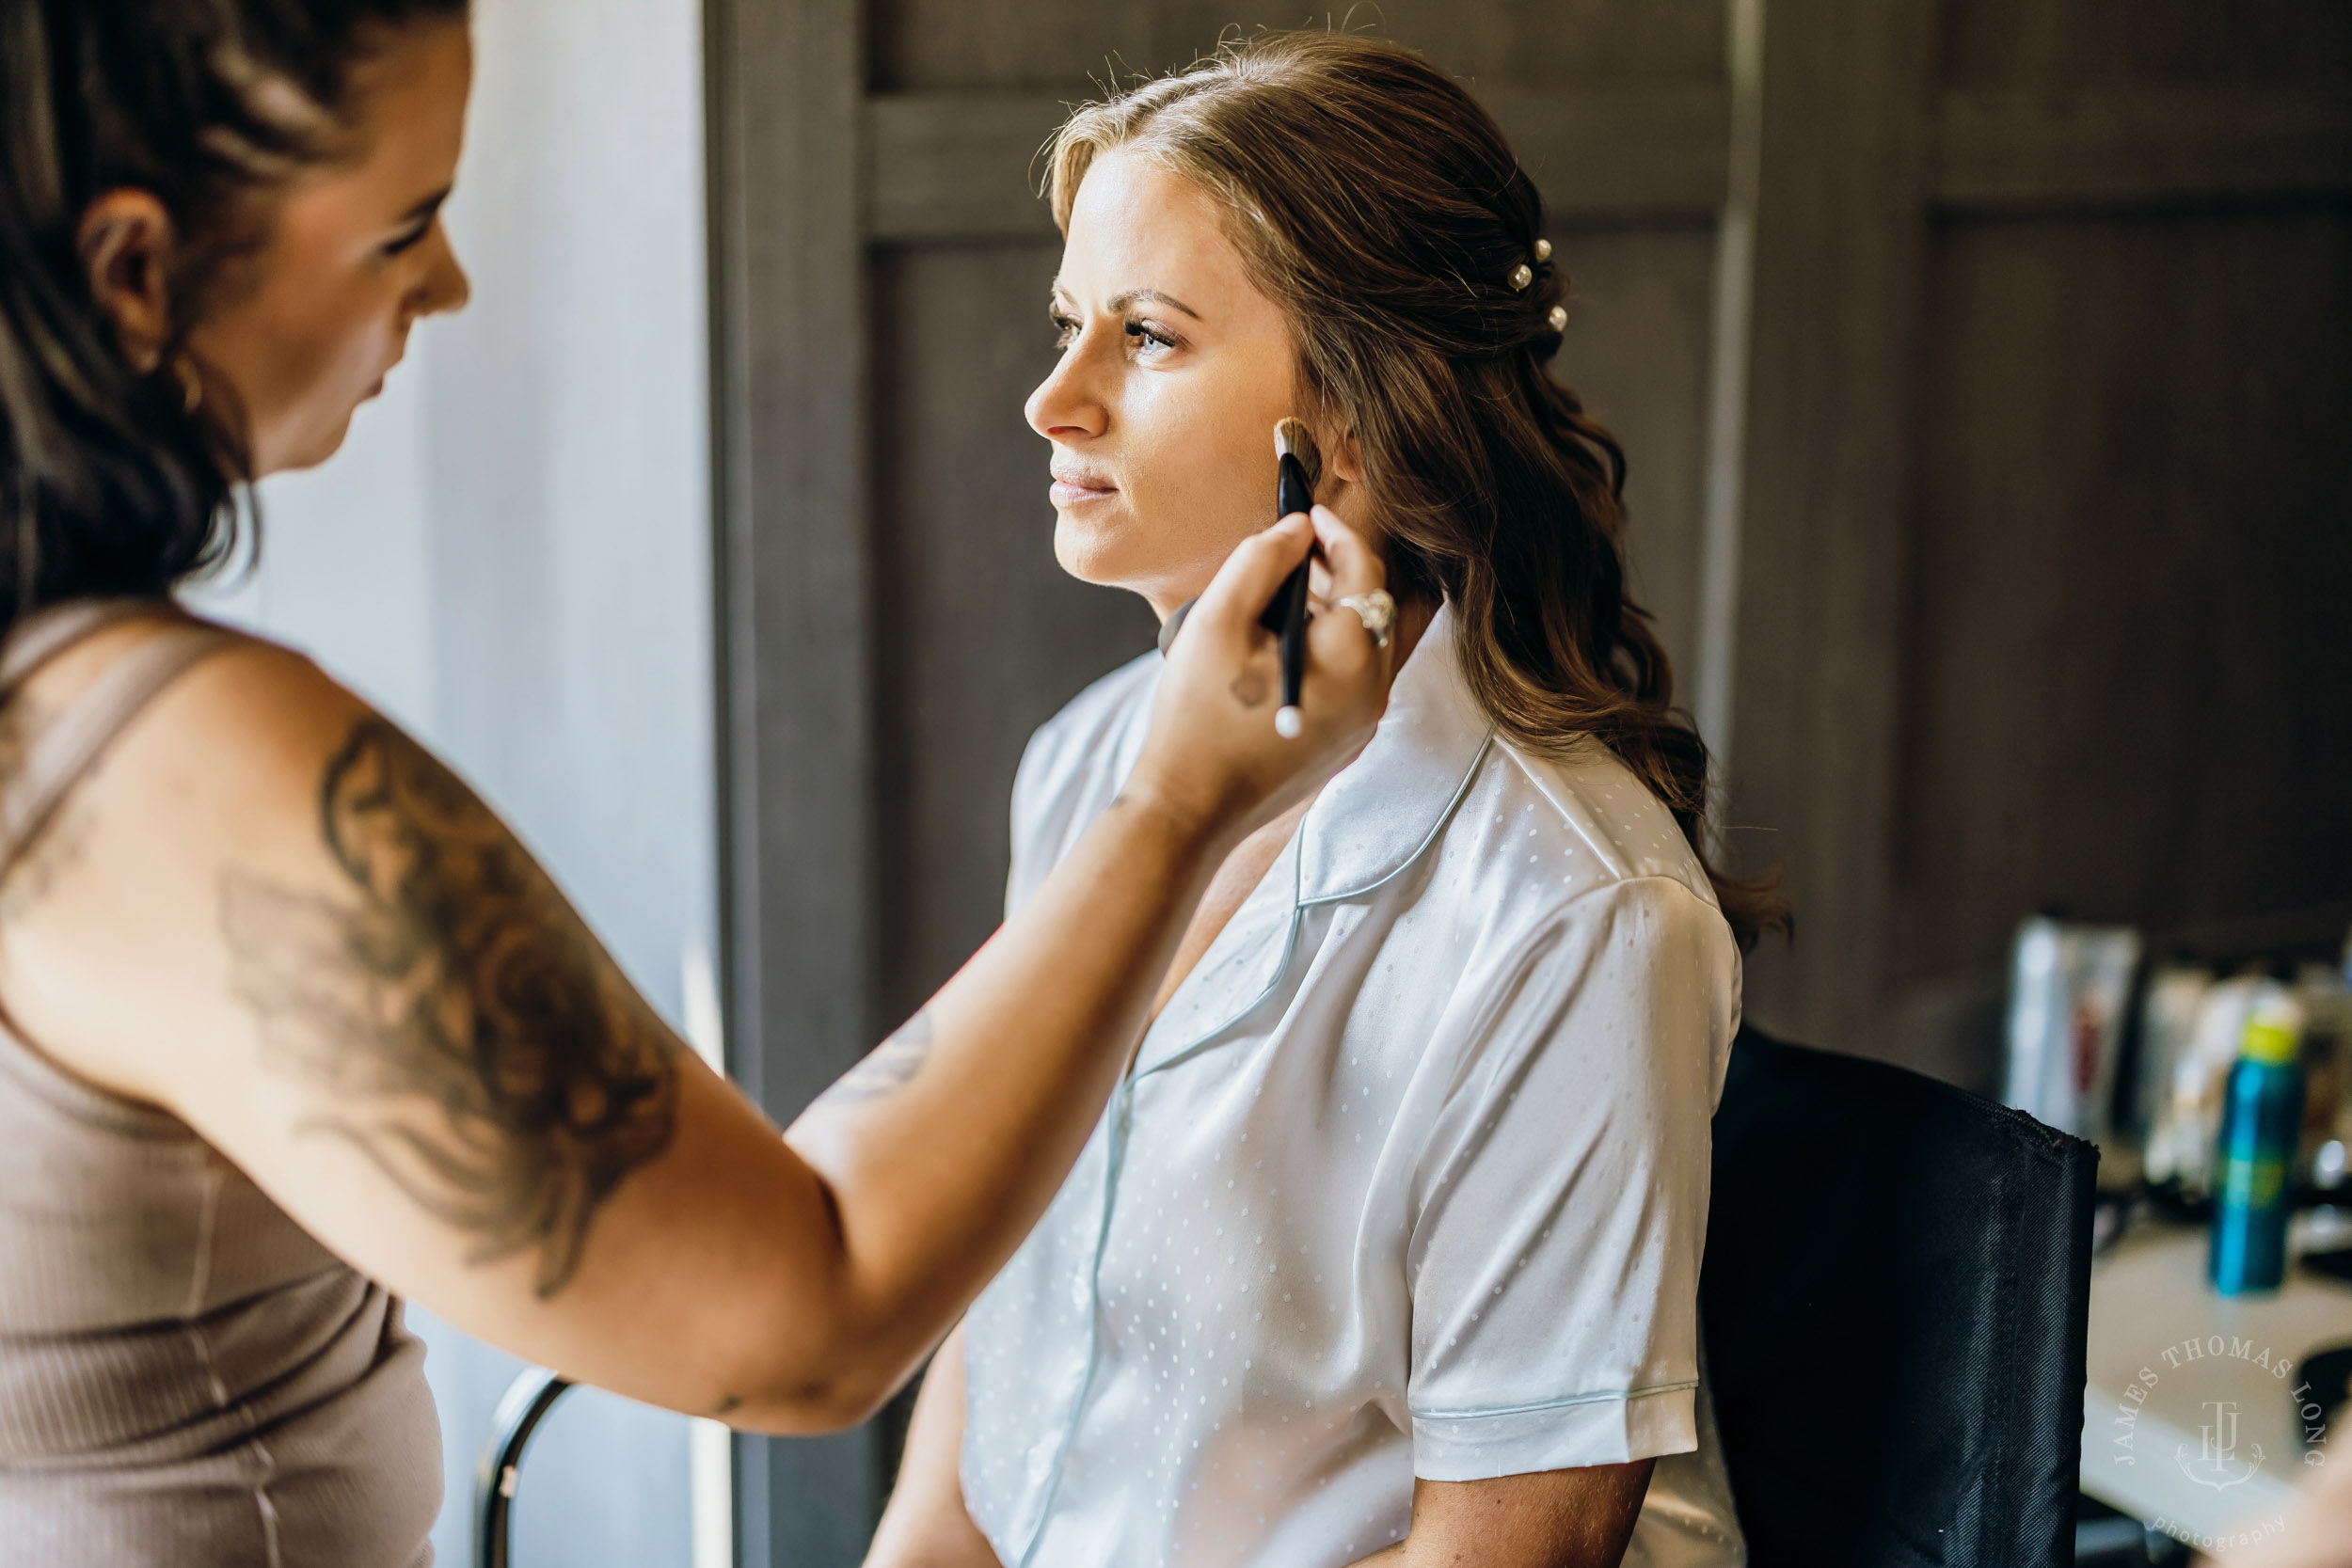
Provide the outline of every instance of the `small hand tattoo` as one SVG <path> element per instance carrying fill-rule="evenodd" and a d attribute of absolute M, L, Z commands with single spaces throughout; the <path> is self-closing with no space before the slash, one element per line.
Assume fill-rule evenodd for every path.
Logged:
<path fill-rule="evenodd" d="M 630 1173 L 663 1153 L 674 1133 L 679 1091 L 675 1041 L 614 969 L 546 874 L 463 783 L 392 725 L 373 717 L 360 721 L 325 770 L 320 798 L 323 838 L 344 884 L 327 896 L 234 870 L 223 876 L 220 911 L 238 995 L 259 1017 L 267 1066 L 309 1078 L 333 1105 L 296 1128 L 350 1141 L 415 1203 L 472 1239 L 471 1262 L 532 1252 L 537 1295 L 551 1298 L 574 1277 L 595 1213 Z"/>
<path fill-rule="evenodd" d="M 915 1078 L 928 1060 L 933 1046 L 931 1019 L 927 1009 L 915 1015 L 820 1096 L 818 1104 L 839 1106 L 865 1103 L 887 1096 Z"/>
<path fill-rule="evenodd" d="M 1234 679 L 1229 690 L 1244 706 L 1253 709 L 1263 705 L 1271 693 L 1269 684 L 1263 673 L 1253 670 L 1245 672 Z"/>

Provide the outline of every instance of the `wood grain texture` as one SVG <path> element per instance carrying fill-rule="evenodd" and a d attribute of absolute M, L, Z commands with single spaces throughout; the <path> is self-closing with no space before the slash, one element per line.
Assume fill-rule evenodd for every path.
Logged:
<path fill-rule="evenodd" d="M 1040 186 L 1049 169 L 1041 150 L 1082 94 L 928 92 L 876 96 L 866 105 L 872 177 L 866 221 L 870 236 L 886 243 L 1036 239 L 1055 232 Z M 1481 93 L 1545 197 L 1548 212 L 1565 221 L 1651 215 L 1686 219 L 1710 215 L 1724 198 L 1727 104 L 1722 90 L 1703 87 L 1624 91 L 1502 88 Z"/>
<path fill-rule="evenodd" d="M 872 155 L 871 185 L 866 219 L 868 235 L 883 243 L 1045 240 L 1056 234 L 1051 213 L 1040 191 L 1048 168 L 1042 150 L 1082 94 L 1009 94 L 949 91 L 876 96 L 866 106 Z"/>
<path fill-rule="evenodd" d="M 1053 557 L 1055 516 L 1047 497 L 1049 445 L 1026 426 L 1022 405 L 1057 356 L 1043 309 L 1059 246 L 1022 245 L 884 251 L 875 258 L 873 313 L 877 372 L 875 539 L 882 606 L 878 673 L 883 999 L 889 1017 L 910 1013 L 988 937 L 1001 917 L 1008 861 L 1008 802 L 1016 768 L 1030 733 L 1092 680 L 1153 646 L 1158 623 L 1139 597 L 1074 581 Z"/>
<path fill-rule="evenodd" d="M 1950 0 L 1942 13 L 1941 75 L 1946 86 L 1968 91 L 2076 92 L 2104 86 L 2133 88 L 2243 87 L 2264 91 L 2297 91 L 2352 83 L 2352 7 L 2314 0 Z"/>
<path fill-rule="evenodd" d="M 1934 1039 L 1944 998 L 1997 990 L 2007 944 L 2019 916 L 2047 904 L 2164 932 L 2352 900 L 2352 636 L 2346 635 L 2352 515 L 2340 465 L 2352 397 L 2352 214 L 2341 211 L 1952 226 L 1939 233 L 1931 274 L 1899 846 L 1899 921 L 1888 961 L 1919 1046 L 1990 1078 L 1989 1038 Z"/>
<path fill-rule="evenodd" d="M 1677 678 L 1677 700 L 1689 704 L 1694 672 L 1712 235 L 1706 226 L 1560 230 L 1557 258 L 1570 278 L 1568 336 L 1552 372 L 1582 397 L 1589 411 L 1615 435 L 1628 452 L 1628 541 L 1635 594 L 1655 617 Z"/>
<path fill-rule="evenodd" d="M 1336 26 L 1375 33 L 1416 48 L 1486 89 L 1503 84 L 1707 85 L 1722 79 L 1723 20 L 1720 0 L 1387 0 L 1378 5 L 1296 8 L 1234 6 L 1228 0 L 884 0 L 875 7 L 873 87 L 877 91 L 1043 89 L 1061 94 L 1177 68 L 1214 49 L 1220 38 L 1271 26 Z"/>
<path fill-rule="evenodd" d="M 1724 201 L 1727 176 L 1729 106 L 1727 94 L 1720 85 L 1631 90 L 1484 86 L 1477 95 L 1503 130 L 1517 158 L 1544 195 L 1548 214 L 1569 219 L 1649 215 L 1667 219 L 1710 217 Z"/>
<path fill-rule="evenodd" d="M 1942 99 L 1933 199 L 1946 210 L 1984 213 L 2077 210 L 2093 206 L 2142 206 L 2352 194 L 2352 92 L 2236 88 L 2104 87 L 2065 93 L 1960 91 Z"/>
<path fill-rule="evenodd" d="M 1749 870 L 1784 866 L 1801 926 L 1794 945 L 1768 944 L 1752 960 L 1747 990 L 1751 1015 L 1791 1037 L 1866 1053 L 1878 1048 L 1876 1010 L 1889 898 L 1899 687 L 1896 661 L 1913 429 L 1914 356 L 1924 264 L 1924 203 L 1935 17 L 1932 0 L 1773 0 L 1765 12 L 1763 119 L 1738 642 L 1729 736 L 1732 847 Z"/>

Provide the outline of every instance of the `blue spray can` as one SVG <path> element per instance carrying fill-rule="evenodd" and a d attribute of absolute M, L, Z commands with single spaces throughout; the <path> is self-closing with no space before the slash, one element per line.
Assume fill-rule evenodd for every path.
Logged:
<path fill-rule="evenodd" d="M 2241 1052 L 2227 1079 L 2216 1164 L 2215 1207 L 2208 1272 L 2217 1292 L 2226 1295 L 2276 1290 L 2283 1280 L 2292 1195 L 2291 1176 L 2300 1133 L 2305 1085 L 2300 1060 L 2301 1017 L 2290 991 L 2266 986 L 2251 1009 L 2242 1036 Z"/>

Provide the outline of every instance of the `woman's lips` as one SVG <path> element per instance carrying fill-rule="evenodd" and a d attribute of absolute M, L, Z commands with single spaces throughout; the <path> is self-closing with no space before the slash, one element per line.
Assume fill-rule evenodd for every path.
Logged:
<path fill-rule="evenodd" d="M 1116 486 L 1093 476 L 1055 474 L 1050 491 L 1051 499 L 1056 507 L 1067 507 L 1109 498 L 1118 494 Z"/>

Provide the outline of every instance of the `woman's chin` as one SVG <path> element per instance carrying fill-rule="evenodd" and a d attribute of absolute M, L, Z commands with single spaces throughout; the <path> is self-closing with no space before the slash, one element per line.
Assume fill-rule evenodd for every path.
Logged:
<path fill-rule="evenodd" d="M 1138 563 L 1134 558 L 1132 532 L 1108 519 L 1098 520 L 1073 516 L 1069 511 L 1058 511 L 1055 537 L 1055 553 L 1058 565 L 1072 578 L 1095 585 L 1120 588 L 1132 587 Z"/>
<path fill-rule="evenodd" d="M 1169 556 L 1137 547 L 1147 541 L 1164 543 L 1159 537 L 1135 527 L 1130 517 L 1110 525 L 1066 512 L 1058 514 L 1055 541 L 1057 562 L 1068 576 L 1089 584 L 1131 592 L 1141 595 L 1164 615 L 1204 592 L 1227 552 L 1221 548 L 1209 558 Z"/>

